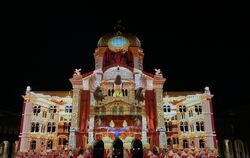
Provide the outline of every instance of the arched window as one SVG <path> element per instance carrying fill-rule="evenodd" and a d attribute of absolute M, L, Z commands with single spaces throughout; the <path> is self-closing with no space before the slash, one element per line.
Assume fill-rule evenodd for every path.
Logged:
<path fill-rule="evenodd" d="M 68 144 L 68 140 L 65 138 L 63 138 L 63 145 L 67 145 Z"/>
<path fill-rule="evenodd" d="M 171 109 L 169 104 L 167 107 L 167 112 L 171 112 Z"/>
<path fill-rule="evenodd" d="M 171 138 L 168 138 L 167 141 L 167 145 L 172 145 Z"/>
<path fill-rule="evenodd" d="M 200 148 L 205 148 L 205 141 L 201 139 L 200 141 L 199 139 L 199 144 Z"/>
<path fill-rule="evenodd" d="M 180 122 L 180 129 L 183 133 L 184 131 L 184 126 L 183 122 Z"/>
<path fill-rule="evenodd" d="M 32 122 L 31 127 L 31 132 L 35 132 L 35 124 L 36 123 Z"/>
<path fill-rule="evenodd" d="M 125 89 L 125 96 L 128 96 L 128 91 L 129 90 Z"/>
<path fill-rule="evenodd" d="M 69 111 L 69 106 L 65 106 L 65 113 L 68 113 Z"/>
<path fill-rule="evenodd" d="M 196 131 L 200 131 L 200 123 L 198 122 L 196 122 Z"/>
<path fill-rule="evenodd" d="M 184 139 L 183 142 L 183 148 L 189 148 L 189 144 L 187 140 Z"/>
<path fill-rule="evenodd" d="M 179 107 L 179 111 L 182 112 L 183 112 L 183 109 L 181 104 Z"/>
<path fill-rule="evenodd" d="M 183 112 L 186 112 L 186 107 L 187 106 L 183 105 Z"/>
<path fill-rule="evenodd" d="M 52 124 L 52 132 L 55 132 L 56 130 L 56 126 L 54 122 Z"/>
<path fill-rule="evenodd" d="M 111 91 L 112 90 L 108 89 L 108 96 L 111 96 Z"/>
<path fill-rule="evenodd" d="M 39 132 L 39 123 L 36 123 L 36 128 L 35 132 Z"/>
<path fill-rule="evenodd" d="M 39 114 L 41 110 L 41 106 L 35 106 L 34 105 L 33 110 L 34 115 L 38 115 Z"/>
<path fill-rule="evenodd" d="M 173 144 L 176 144 L 176 138 L 174 136 L 173 140 Z"/>
<path fill-rule="evenodd" d="M 36 114 L 37 112 L 37 106 L 34 106 L 33 109 L 33 113 Z"/>
<path fill-rule="evenodd" d="M 195 105 L 195 113 L 196 111 L 198 115 L 202 113 L 202 106 L 200 104 L 199 106 Z"/>
<path fill-rule="evenodd" d="M 125 96 L 125 92 L 123 88 L 122 91 L 122 95 Z"/>
<path fill-rule="evenodd" d="M 189 130 L 188 126 L 188 122 L 185 122 L 184 124 L 185 128 L 184 126 L 186 132 L 187 131 Z"/>
<path fill-rule="evenodd" d="M 195 112 L 199 113 L 198 112 L 198 107 L 199 106 L 195 105 Z"/>
<path fill-rule="evenodd" d="M 56 113 L 56 106 L 50 106 L 50 108 L 49 112 L 52 113 Z"/>
<path fill-rule="evenodd" d="M 112 89 L 111 91 L 112 97 L 114 93 L 114 89 Z"/>
<path fill-rule="evenodd" d="M 30 150 L 35 150 L 36 148 L 36 141 L 34 139 L 32 142 L 31 140 L 30 146 Z"/>
<path fill-rule="evenodd" d="M 202 111 L 202 106 L 200 104 L 199 108 L 199 112 L 201 115 Z"/>
<path fill-rule="evenodd" d="M 47 149 L 52 149 L 53 145 L 53 141 L 52 140 L 48 140 L 47 143 Z"/>
<path fill-rule="evenodd" d="M 56 113 L 57 109 L 56 110 L 56 106 L 52 107 L 55 109 L 53 109 L 54 111 L 52 112 Z"/>
<path fill-rule="evenodd" d="M 69 113 L 72 113 L 72 106 L 69 106 Z"/>
<path fill-rule="evenodd" d="M 52 126 L 50 122 L 49 122 L 47 126 L 47 132 L 51 132 Z"/>
<path fill-rule="evenodd" d="M 41 106 L 38 106 L 37 113 L 40 113 L 41 109 Z"/>
<path fill-rule="evenodd" d="M 163 106 L 164 112 L 167 112 L 166 106 L 165 105 Z"/>
<path fill-rule="evenodd" d="M 201 131 L 205 131 L 204 126 L 204 122 L 200 122 L 200 127 Z"/>
<path fill-rule="evenodd" d="M 179 111 L 182 112 L 186 112 L 186 106 L 184 105 L 180 105 L 179 107 Z"/>

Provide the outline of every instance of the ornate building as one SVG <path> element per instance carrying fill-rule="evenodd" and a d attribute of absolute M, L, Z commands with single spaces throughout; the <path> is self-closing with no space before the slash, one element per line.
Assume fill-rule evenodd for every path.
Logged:
<path fill-rule="evenodd" d="M 106 34 L 98 40 L 98 46 L 94 52 L 95 64 L 95 70 L 89 72 L 84 74 L 80 73 L 81 69 L 76 69 L 73 77 L 69 79 L 72 84 L 72 91 L 64 92 L 39 92 L 31 91 L 29 86 L 24 97 L 23 114 L 19 139 L 19 151 L 34 149 L 38 150 L 45 149 L 57 150 L 68 144 L 71 148 L 84 147 L 96 140 L 100 139 L 104 141 L 106 149 L 110 148 L 115 137 L 120 137 L 124 144 L 124 148 L 130 148 L 131 143 L 134 138 L 141 139 L 144 146 L 150 147 L 157 146 L 164 147 L 168 145 L 174 148 L 187 148 L 191 147 L 202 148 L 206 147 L 215 148 L 216 143 L 211 96 L 208 86 L 203 92 L 177 93 L 173 92 L 163 93 L 163 86 L 166 80 L 161 73 L 161 69 L 155 69 L 155 74 L 153 74 L 143 71 L 143 62 L 144 54 L 139 39 L 134 35 L 118 31 L 115 33 Z"/>

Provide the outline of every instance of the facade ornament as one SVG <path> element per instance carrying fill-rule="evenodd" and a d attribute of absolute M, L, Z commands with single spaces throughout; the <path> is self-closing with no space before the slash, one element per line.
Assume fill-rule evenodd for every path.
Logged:
<path fill-rule="evenodd" d="M 138 102 L 138 104 L 141 102 L 143 102 L 145 98 L 144 97 L 143 93 L 143 89 L 144 88 L 140 87 L 136 89 L 135 92 L 135 100 L 139 101 Z"/>
<path fill-rule="evenodd" d="M 97 102 L 102 101 L 105 99 L 106 95 L 104 95 L 100 86 L 97 86 L 93 94 L 94 96 L 94 98 Z"/>
<path fill-rule="evenodd" d="M 162 75 L 161 70 L 162 69 L 154 69 L 155 71 L 155 75 Z"/>
<path fill-rule="evenodd" d="M 109 124 L 111 128 L 112 126 L 112 129 L 115 125 L 115 124 L 112 119 Z"/>
<path fill-rule="evenodd" d="M 208 86 L 207 85 L 204 89 L 204 93 L 210 95 L 211 94 Z"/>
<path fill-rule="evenodd" d="M 117 75 L 115 80 L 114 83 L 114 90 L 113 97 L 122 97 L 123 96 L 122 89 L 122 83 L 121 76 L 119 75 Z"/>
<path fill-rule="evenodd" d="M 102 126 L 102 123 L 101 118 L 98 118 L 97 121 L 97 125 L 98 127 Z"/>
<path fill-rule="evenodd" d="M 127 123 L 125 119 L 123 122 L 123 127 L 127 127 Z"/>
<path fill-rule="evenodd" d="M 78 69 L 75 69 L 74 73 L 74 77 L 76 75 L 81 75 L 81 71 L 80 73 L 81 69 L 82 68 Z"/>
<path fill-rule="evenodd" d="M 31 87 L 29 86 L 27 86 L 26 91 L 26 95 L 30 93 L 31 89 Z"/>
<path fill-rule="evenodd" d="M 139 117 L 136 117 L 135 120 L 135 126 L 138 127 L 141 125 L 141 121 L 140 121 Z"/>

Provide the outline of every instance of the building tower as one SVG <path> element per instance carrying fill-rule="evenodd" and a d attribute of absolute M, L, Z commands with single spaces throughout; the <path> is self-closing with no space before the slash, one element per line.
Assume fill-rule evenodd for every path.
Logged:
<path fill-rule="evenodd" d="M 83 145 L 90 144 L 96 139 L 103 139 L 107 149 L 116 136 L 119 136 L 127 146 L 130 146 L 131 141 L 137 137 L 141 139 L 144 144 L 157 145 L 166 145 L 166 139 L 162 101 L 163 85 L 166 80 L 159 71 L 155 75 L 143 71 L 143 59 L 144 55 L 140 41 L 137 37 L 129 33 L 125 33 L 120 30 L 116 30 L 116 32 L 107 34 L 103 36 L 99 39 L 97 47 L 94 53 L 95 63 L 95 70 L 84 74 L 75 74 L 70 80 L 73 87 L 73 109 L 69 143 L 73 147 L 78 147 Z M 159 135 L 161 139 L 159 141 Z"/>

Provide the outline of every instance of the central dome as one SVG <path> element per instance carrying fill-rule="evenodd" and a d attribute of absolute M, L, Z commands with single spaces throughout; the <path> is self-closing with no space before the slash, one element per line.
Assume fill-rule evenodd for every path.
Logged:
<path fill-rule="evenodd" d="M 107 47 L 110 40 L 111 39 L 119 36 L 122 37 L 123 37 L 129 41 L 129 46 L 134 47 L 141 47 L 141 43 L 139 39 L 135 36 L 129 33 L 123 33 L 120 35 L 118 35 L 114 33 L 112 34 L 113 33 L 109 33 L 105 35 L 100 38 L 97 45 L 99 47 Z"/>

